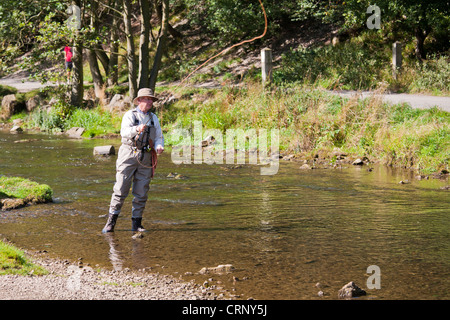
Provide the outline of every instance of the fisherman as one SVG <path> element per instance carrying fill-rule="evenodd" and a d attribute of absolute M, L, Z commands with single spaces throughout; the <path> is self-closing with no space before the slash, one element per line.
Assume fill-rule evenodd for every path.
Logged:
<path fill-rule="evenodd" d="M 146 230 L 142 227 L 142 216 L 147 200 L 150 182 L 153 176 L 156 165 L 157 155 L 161 154 L 164 150 L 164 139 L 158 118 L 154 113 L 150 112 L 154 102 L 159 99 L 153 95 L 153 90 L 147 88 L 143 88 L 138 91 L 138 95 L 133 101 L 134 105 L 138 105 L 135 109 L 127 111 L 123 116 L 121 128 L 122 145 L 119 149 L 116 165 L 116 182 L 113 189 L 108 218 L 107 222 L 102 231 L 104 233 L 113 232 L 118 217 L 124 202 L 132 184 L 132 193 L 134 197 L 132 201 L 132 231 L 142 232 Z"/>

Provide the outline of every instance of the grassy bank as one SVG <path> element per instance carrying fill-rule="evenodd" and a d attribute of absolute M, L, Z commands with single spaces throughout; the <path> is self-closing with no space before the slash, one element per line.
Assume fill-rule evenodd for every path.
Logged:
<path fill-rule="evenodd" d="M 280 129 L 280 148 L 283 153 L 297 154 L 307 158 L 319 157 L 332 160 L 337 151 L 341 154 L 356 157 L 366 157 L 372 161 L 379 162 L 383 164 L 415 169 L 425 173 L 430 173 L 447 168 L 450 155 L 450 115 L 446 112 L 436 109 L 422 110 L 414 109 L 407 105 L 391 105 L 384 103 L 375 95 L 371 98 L 363 100 L 341 98 L 319 89 L 298 85 L 263 88 L 257 83 L 240 89 L 234 88 L 225 88 L 221 90 L 187 89 L 176 89 L 176 95 L 180 97 L 175 103 L 165 107 L 162 120 L 168 133 L 176 127 L 189 128 L 194 120 L 202 120 L 203 127 L 219 129 L 223 132 L 229 128 L 238 128 L 246 130 L 251 128 Z"/>
<path fill-rule="evenodd" d="M 38 183 L 24 178 L 0 176 L 0 209 L 5 210 L 23 206 L 29 203 L 35 204 L 38 203 L 43 203 L 52 201 L 53 190 L 47 185 Z"/>
<path fill-rule="evenodd" d="M 202 121 L 203 129 L 220 129 L 224 134 L 227 129 L 280 129 L 280 149 L 282 153 L 294 154 L 306 158 L 322 157 L 332 160 L 336 152 L 353 157 L 366 157 L 372 161 L 388 165 L 414 169 L 426 174 L 448 168 L 450 148 L 450 114 L 436 108 L 424 110 L 414 109 L 407 105 L 392 105 L 383 103 L 377 95 L 364 100 L 343 98 L 331 94 L 319 88 L 300 84 L 284 85 L 263 88 L 259 83 L 248 83 L 241 87 L 224 87 L 220 89 L 210 89 L 169 86 L 157 88 L 157 93 L 163 96 L 175 96 L 171 103 L 165 104 L 162 110 L 156 110 L 163 128 L 167 145 L 178 143 L 169 134 L 176 128 L 192 129 L 193 121 Z M 91 137 L 119 133 L 120 129 L 121 115 L 106 112 L 99 106 L 92 109 L 77 109 L 62 103 L 58 103 L 49 110 L 38 109 L 28 115 L 24 115 L 26 126 L 52 132 L 59 132 L 74 127 L 82 127 L 86 128 L 85 137 Z"/>
<path fill-rule="evenodd" d="M 48 273 L 45 269 L 30 262 L 23 251 L 15 247 L 0 240 L 0 275 L 12 274 L 27 275 L 31 274 L 36 275 L 43 275 Z"/>
<path fill-rule="evenodd" d="M 449 114 L 436 108 L 424 110 L 414 109 L 407 105 L 392 105 L 383 103 L 377 94 L 365 100 L 342 98 L 314 86 L 301 84 L 279 85 L 263 88 L 259 82 L 247 82 L 242 87 L 224 87 L 220 89 L 211 89 L 171 86 L 157 87 L 157 94 L 164 96 L 174 96 L 170 103 L 166 103 L 161 110 L 156 111 L 162 125 L 167 145 L 178 143 L 170 134 L 176 127 L 192 130 L 193 121 L 202 121 L 203 129 L 218 129 L 225 133 L 227 129 L 280 129 L 280 152 L 287 154 L 294 154 L 307 159 L 318 157 L 333 161 L 336 153 L 347 154 L 349 158 L 366 157 L 372 161 L 388 165 L 414 169 L 426 174 L 448 168 L 450 149 L 450 118 Z M 90 109 L 77 109 L 59 101 L 49 110 L 37 109 L 31 114 L 23 115 L 27 127 L 54 132 L 64 131 L 72 127 L 82 127 L 86 128 L 85 137 L 90 137 L 120 133 L 121 115 L 104 111 L 100 106 Z"/>

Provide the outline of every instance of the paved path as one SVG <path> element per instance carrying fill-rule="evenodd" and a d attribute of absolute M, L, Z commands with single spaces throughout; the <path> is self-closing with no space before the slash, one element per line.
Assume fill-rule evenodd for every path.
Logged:
<path fill-rule="evenodd" d="M 3 78 L 1 79 L 0 80 L 0 85 L 5 85 L 10 86 L 15 88 L 20 92 L 26 92 L 37 89 L 45 87 L 50 85 L 52 84 L 41 84 L 40 82 L 34 81 L 25 80 L 18 78 Z"/>
<path fill-rule="evenodd" d="M 445 111 L 450 112 L 450 97 L 436 96 L 432 96 L 416 94 L 399 94 L 393 93 L 391 94 L 383 94 L 383 100 L 390 103 L 394 104 L 403 103 L 408 103 L 411 107 L 415 108 L 424 109 L 430 108 L 436 106 Z M 360 92 L 350 91 L 332 91 L 331 93 L 344 97 L 351 97 L 358 94 L 361 98 L 366 98 L 371 96 L 375 93 L 367 91 Z"/>

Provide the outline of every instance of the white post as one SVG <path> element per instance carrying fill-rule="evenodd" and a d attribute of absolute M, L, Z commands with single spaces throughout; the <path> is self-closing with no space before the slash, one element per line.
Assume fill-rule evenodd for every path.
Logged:
<path fill-rule="evenodd" d="M 398 41 L 393 44 L 393 57 L 392 55 L 393 73 L 395 79 L 397 76 L 397 72 L 401 69 L 402 65 L 402 44 Z"/>
<path fill-rule="evenodd" d="M 261 50 L 261 58 L 262 80 L 263 84 L 269 81 L 269 83 L 272 79 L 272 50 L 269 48 L 265 48 Z"/>

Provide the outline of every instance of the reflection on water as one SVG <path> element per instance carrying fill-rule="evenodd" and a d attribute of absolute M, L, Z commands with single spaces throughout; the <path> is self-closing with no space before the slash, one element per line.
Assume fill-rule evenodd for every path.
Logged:
<path fill-rule="evenodd" d="M 118 149 L 120 140 L 73 140 L 43 135 L 12 135 L 0 132 L 0 174 L 26 177 L 51 186 L 54 190 L 55 203 L 25 208 L 0 215 L 0 233 L 20 246 L 35 250 L 45 250 L 62 258 L 75 259 L 82 257 L 84 262 L 118 270 L 125 268 L 148 268 L 156 272 L 172 274 L 187 280 L 194 279 L 201 282 L 212 277 L 212 282 L 229 289 L 244 299 L 335 299 L 340 288 L 351 280 L 369 293 L 364 299 L 449 299 L 449 192 L 439 188 L 449 182 L 433 179 L 418 182 L 410 173 L 377 166 L 371 173 L 362 168 L 299 170 L 299 163 L 280 162 L 280 169 L 275 176 L 260 176 L 259 166 L 175 165 L 170 162 L 170 154 L 164 154 L 158 162 L 158 168 L 150 188 L 149 200 L 142 224 L 149 230 L 142 239 L 131 239 L 131 196 L 127 199 L 114 234 L 101 235 L 114 182 L 115 158 L 95 158 L 92 153 L 94 146 L 112 144 Z M 381 271 L 381 289 L 367 289 L 366 282 L 369 276 L 366 272 L 369 265 L 377 265 Z M 232 274 L 214 275 L 199 275 L 198 271 L 204 267 L 214 267 L 221 264 L 231 264 L 236 268 Z M 12 143 L 25 138 L 39 140 L 26 143 Z M 170 173 L 181 173 L 185 179 L 174 179 Z M 317 282 L 322 284 L 323 297 L 318 296 Z M 410 180 L 410 184 L 400 185 L 399 180 Z"/>

